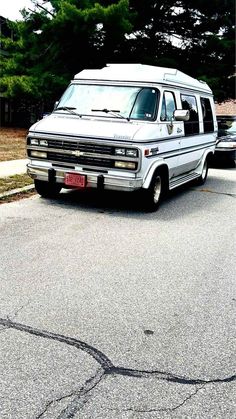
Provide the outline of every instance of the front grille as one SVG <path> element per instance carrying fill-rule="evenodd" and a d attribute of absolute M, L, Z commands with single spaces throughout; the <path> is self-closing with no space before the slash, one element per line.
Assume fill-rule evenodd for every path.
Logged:
<path fill-rule="evenodd" d="M 114 160 L 107 158 L 91 157 L 83 156 L 79 156 L 79 157 L 71 155 L 58 153 L 54 152 L 48 152 L 48 159 L 51 160 L 55 161 L 66 162 L 80 165 L 93 166 L 99 167 L 114 168 Z"/>
<path fill-rule="evenodd" d="M 78 157 L 71 155 L 67 154 L 63 154 L 54 152 L 48 152 L 47 155 L 49 160 L 59 161 L 62 162 L 66 162 L 75 164 L 78 163 Z"/>
<path fill-rule="evenodd" d="M 124 155 L 116 155 L 115 151 L 117 147 L 127 149 L 130 147 L 124 146 L 103 144 L 99 142 L 95 143 L 90 140 L 86 141 L 85 139 L 77 140 L 66 140 L 59 138 L 54 139 L 50 138 L 47 139 L 47 144 L 41 144 L 41 138 L 36 138 L 40 144 L 31 144 L 31 139 L 29 136 L 27 142 L 28 147 L 27 148 L 28 156 L 33 158 L 44 159 L 43 157 L 34 156 L 30 154 L 34 151 L 42 151 L 47 153 L 47 159 L 55 163 L 58 162 L 58 165 L 65 165 L 67 164 L 83 166 L 87 169 L 114 169 L 119 170 L 119 168 L 115 166 L 115 161 L 120 161 L 135 162 L 135 169 L 121 168 L 123 170 L 138 170 L 138 156 L 135 158 Z"/>
<path fill-rule="evenodd" d="M 72 141 L 64 140 L 53 140 L 49 139 L 48 142 L 48 148 L 54 148 L 75 151 L 73 150 L 78 150 L 86 152 L 89 152 L 101 154 L 107 154 L 114 155 L 114 147 L 106 145 L 102 145 L 89 143 L 85 143 Z"/>

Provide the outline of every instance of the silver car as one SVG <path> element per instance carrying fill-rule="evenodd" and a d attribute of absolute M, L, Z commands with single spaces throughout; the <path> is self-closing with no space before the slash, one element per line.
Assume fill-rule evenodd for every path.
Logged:
<path fill-rule="evenodd" d="M 217 143 L 214 159 L 218 161 L 224 161 L 233 162 L 236 158 L 236 116 L 230 115 L 223 116 L 217 115 L 218 130 L 218 134 Z"/>

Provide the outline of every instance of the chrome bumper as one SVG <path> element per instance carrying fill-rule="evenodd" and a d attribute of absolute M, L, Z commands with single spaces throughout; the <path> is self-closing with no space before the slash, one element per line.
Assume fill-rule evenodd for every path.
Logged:
<path fill-rule="evenodd" d="M 35 179 L 46 181 L 52 181 L 57 183 L 64 184 L 65 173 L 76 173 L 87 176 L 87 183 L 86 187 L 91 188 L 99 188 L 109 190 L 129 191 L 133 191 L 137 190 L 141 188 L 143 184 L 143 179 L 135 177 L 126 177 L 117 175 L 113 175 L 105 173 L 96 172 L 92 172 L 84 170 L 79 170 L 71 169 L 68 167 L 55 167 L 57 166 L 50 167 L 38 164 L 28 163 L 27 166 L 27 171 L 28 175 Z"/>

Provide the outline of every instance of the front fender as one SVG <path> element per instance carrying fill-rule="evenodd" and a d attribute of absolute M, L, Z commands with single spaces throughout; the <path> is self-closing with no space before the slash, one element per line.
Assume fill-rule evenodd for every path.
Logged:
<path fill-rule="evenodd" d="M 168 167 L 166 163 L 162 160 L 158 160 L 160 161 L 155 161 L 148 169 L 147 173 L 145 174 L 144 181 L 142 187 L 142 188 L 147 189 L 148 189 L 152 180 L 154 174 L 157 169 L 160 168 L 165 169 L 168 174 Z M 168 179 L 169 181 L 169 176 Z"/>

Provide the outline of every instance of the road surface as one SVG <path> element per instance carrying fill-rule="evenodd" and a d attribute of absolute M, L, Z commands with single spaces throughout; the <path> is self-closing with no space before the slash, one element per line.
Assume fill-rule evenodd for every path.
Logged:
<path fill-rule="evenodd" d="M 146 213 L 137 207 L 137 197 L 132 194 L 107 193 L 99 200 L 95 193 L 63 192 L 57 201 L 45 200 L 37 196 L 0 206 L 0 419 L 7 419 L 102 419 L 205 418 L 236 418 L 236 358 L 235 329 L 236 287 L 235 283 L 236 227 L 236 169 L 210 169 L 207 183 L 201 187 L 190 185 L 173 192 L 156 213 Z"/>

